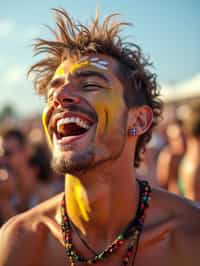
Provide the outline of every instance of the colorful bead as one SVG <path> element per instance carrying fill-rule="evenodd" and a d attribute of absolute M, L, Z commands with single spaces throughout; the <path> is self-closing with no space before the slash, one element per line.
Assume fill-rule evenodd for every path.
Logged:
<path fill-rule="evenodd" d="M 121 233 L 117 238 L 118 240 L 122 240 L 123 239 L 123 235 Z"/>

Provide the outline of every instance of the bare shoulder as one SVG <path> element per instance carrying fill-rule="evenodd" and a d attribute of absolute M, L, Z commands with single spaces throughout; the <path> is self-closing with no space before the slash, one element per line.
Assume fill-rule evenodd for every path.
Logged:
<path fill-rule="evenodd" d="M 166 228 L 168 228 L 170 239 L 170 244 L 173 248 L 174 256 L 177 256 L 177 260 L 179 264 L 181 259 L 181 265 L 198 265 L 197 261 L 200 261 L 200 255 L 199 251 L 200 241 L 200 204 L 186 199 L 178 196 L 172 193 L 169 193 L 159 189 L 155 189 L 153 192 L 152 202 L 154 215 L 157 212 L 159 212 L 158 218 L 162 221 L 163 216 L 166 223 Z"/>
<path fill-rule="evenodd" d="M 44 245 L 47 234 L 47 228 L 43 222 L 43 218 L 53 216 L 58 205 L 61 195 L 57 195 L 57 196 L 40 204 L 34 208 L 31 209 L 21 214 L 15 216 L 8 220 L 8 222 L 3 225 L 0 230 L 0 240 L 1 244 L 0 249 L 0 266 L 8 266 L 13 265 L 17 266 L 30 265 L 40 265 L 38 261 L 37 261 L 41 252 L 43 252 Z M 37 256 L 34 255 L 37 253 Z"/>

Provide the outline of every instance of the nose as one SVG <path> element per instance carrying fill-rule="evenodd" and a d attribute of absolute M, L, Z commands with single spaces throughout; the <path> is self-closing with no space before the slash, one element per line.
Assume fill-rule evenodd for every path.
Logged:
<path fill-rule="evenodd" d="M 53 103 L 55 107 L 59 107 L 57 106 L 63 107 L 67 107 L 69 105 L 74 104 L 78 104 L 80 101 L 80 97 L 74 91 L 72 92 L 73 89 L 70 88 L 69 85 L 65 85 L 60 88 L 57 88 L 54 93 L 53 96 Z"/>

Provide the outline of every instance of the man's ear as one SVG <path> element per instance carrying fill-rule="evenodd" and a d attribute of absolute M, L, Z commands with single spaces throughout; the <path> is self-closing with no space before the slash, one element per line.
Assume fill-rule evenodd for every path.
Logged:
<path fill-rule="evenodd" d="M 153 112 L 151 107 L 146 105 L 144 105 L 136 108 L 132 108 L 129 110 L 128 119 L 128 133 L 132 132 L 133 133 L 128 135 L 132 135 L 136 136 L 144 134 L 150 127 L 153 121 Z"/>

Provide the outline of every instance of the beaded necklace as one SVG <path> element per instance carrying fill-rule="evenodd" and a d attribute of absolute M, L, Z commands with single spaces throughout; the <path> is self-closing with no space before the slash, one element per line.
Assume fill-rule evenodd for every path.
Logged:
<path fill-rule="evenodd" d="M 118 235 L 116 239 L 107 247 L 102 251 L 96 254 L 90 258 L 86 258 L 83 256 L 78 254 L 73 245 L 72 241 L 71 230 L 71 226 L 69 218 L 67 212 L 65 202 L 65 195 L 61 202 L 61 213 L 62 219 L 61 226 L 66 253 L 69 258 L 70 264 L 71 266 L 75 266 L 75 261 L 84 263 L 85 264 L 91 264 L 96 263 L 105 259 L 114 253 L 128 240 L 128 247 L 126 252 L 122 260 L 122 265 L 127 266 L 130 260 L 136 242 L 136 249 L 133 260 L 135 258 L 137 251 L 137 247 L 139 242 L 139 238 L 142 231 L 144 222 L 146 209 L 148 208 L 151 193 L 151 189 L 147 181 L 142 181 L 138 180 L 140 190 L 139 195 L 139 202 L 137 210 L 136 215 L 132 221 L 128 225 L 122 233 Z"/>

